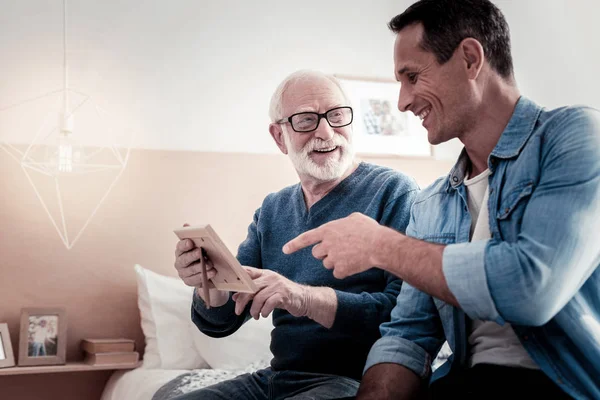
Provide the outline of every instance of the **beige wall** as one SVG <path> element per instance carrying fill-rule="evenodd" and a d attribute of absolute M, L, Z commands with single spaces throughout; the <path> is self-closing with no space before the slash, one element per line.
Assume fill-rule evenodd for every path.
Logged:
<path fill-rule="evenodd" d="M 135 150 L 132 154 L 129 165 L 106 201 L 73 249 L 66 250 L 42 208 L 18 163 L 0 152 L 0 322 L 8 322 L 13 348 L 17 352 L 20 311 L 21 307 L 65 306 L 68 314 L 68 360 L 80 360 L 79 341 L 85 337 L 103 337 L 122 336 L 135 338 L 139 347 L 143 349 L 143 336 L 139 327 L 133 266 L 137 263 L 160 273 L 176 275 L 173 267 L 175 236 L 171 230 L 183 223 L 211 223 L 233 251 L 243 239 L 254 210 L 259 207 L 265 195 L 298 181 L 295 172 L 286 157 L 278 155 L 263 155 Z M 87 372 L 74 374 L 49 374 L 0 378 L 0 398 L 5 399 L 30 399 L 97 398 L 109 374 L 105 372 Z M 374 162 L 395 168 L 414 176 L 423 187 L 450 169 L 451 162 L 422 159 L 369 159 Z M 82 186 L 77 207 L 85 208 L 89 203 L 89 190 Z"/>

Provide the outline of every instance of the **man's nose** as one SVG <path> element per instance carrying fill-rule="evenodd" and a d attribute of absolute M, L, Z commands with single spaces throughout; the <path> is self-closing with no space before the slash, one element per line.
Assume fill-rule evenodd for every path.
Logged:
<path fill-rule="evenodd" d="M 401 85 L 400 88 L 399 92 L 398 105 L 398 109 L 403 112 L 408 111 L 410 111 L 410 108 L 412 104 L 413 99 L 413 95 L 411 90 L 409 86 L 407 85 Z"/>
<path fill-rule="evenodd" d="M 320 118 L 318 126 L 314 133 L 316 138 L 317 137 L 325 141 L 331 140 L 333 137 L 335 133 L 333 129 L 329 124 L 325 117 L 321 117 L 323 118 Z"/>

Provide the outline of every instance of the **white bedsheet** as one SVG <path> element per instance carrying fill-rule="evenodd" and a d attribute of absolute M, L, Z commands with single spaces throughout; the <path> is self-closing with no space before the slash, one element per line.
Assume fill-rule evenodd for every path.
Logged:
<path fill-rule="evenodd" d="M 146 369 L 140 368 L 130 371 L 116 371 L 109 379 L 104 389 L 101 400 L 151 400 L 156 391 L 164 384 L 182 374 L 189 372 L 189 370 Z"/>
<path fill-rule="evenodd" d="M 265 359 L 251 363 L 244 368 L 234 369 L 205 369 L 183 370 L 157 369 L 148 369 L 140 368 L 128 371 L 116 371 L 109 379 L 100 400 L 150 400 L 163 385 L 181 375 L 187 375 L 179 380 L 175 386 L 182 394 L 215 384 L 235 377 L 244 373 L 250 373 L 269 366 L 269 360 Z"/>

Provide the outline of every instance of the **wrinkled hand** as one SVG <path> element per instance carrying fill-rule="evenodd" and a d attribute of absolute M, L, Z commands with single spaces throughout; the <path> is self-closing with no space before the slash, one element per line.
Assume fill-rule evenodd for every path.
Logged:
<path fill-rule="evenodd" d="M 210 280 L 217 274 L 217 270 L 214 267 L 213 263 L 205 256 L 203 256 L 201 249 L 195 246 L 194 242 L 190 239 L 184 239 L 177 242 L 175 253 L 176 259 L 174 264 L 179 276 L 186 285 L 198 288 L 202 288 L 202 270 L 200 261 L 201 257 L 204 257 L 206 272 L 206 278 L 208 281 L 209 288 L 214 288 L 214 286 Z M 184 226 L 188 226 L 186 223 Z"/>
<path fill-rule="evenodd" d="M 279 274 L 270 270 L 258 269 L 250 267 L 244 267 L 258 288 L 257 292 L 253 294 L 247 293 L 235 293 L 232 299 L 236 302 L 235 311 L 237 315 L 241 314 L 250 300 L 253 301 L 250 311 L 251 316 L 258 320 L 261 315 L 266 318 L 276 308 L 284 309 L 294 316 L 299 317 L 307 315 L 309 288 L 293 282 Z"/>
<path fill-rule="evenodd" d="M 283 248 L 284 254 L 290 254 L 309 246 L 315 244 L 312 250 L 312 254 L 315 258 L 323 260 L 325 268 L 333 270 L 333 274 L 336 278 L 341 279 L 368 270 L 374 266 L 371 261 L 373 253 L 378 250 L 375 245 L 375 239 L 382 227 L 374 220 L 360 213 L 354 213 L 350 216 L 327 223 L 315 229 L 306 232 L 289 241 Z"/>

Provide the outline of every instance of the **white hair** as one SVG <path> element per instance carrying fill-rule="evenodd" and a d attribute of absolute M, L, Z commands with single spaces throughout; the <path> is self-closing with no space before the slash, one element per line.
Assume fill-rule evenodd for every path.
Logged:
<path fill-rule="evenodd" d="M 334 83 L 340 90 L 347 104 L 351 106 L 349 98 L 343 89 L 338 79 L 334 76 L 317 71 L 304 69 L 305 70 L 299 70 L 289 75 L 279 84 L 271 98 L 269 112 L 269 116 L 272 122 L 277 122 L 283 118 L 283 97 L 286 91 L 291 84 L 299 82 L 299 81 L 323 78 L 327 79 Z"/>

